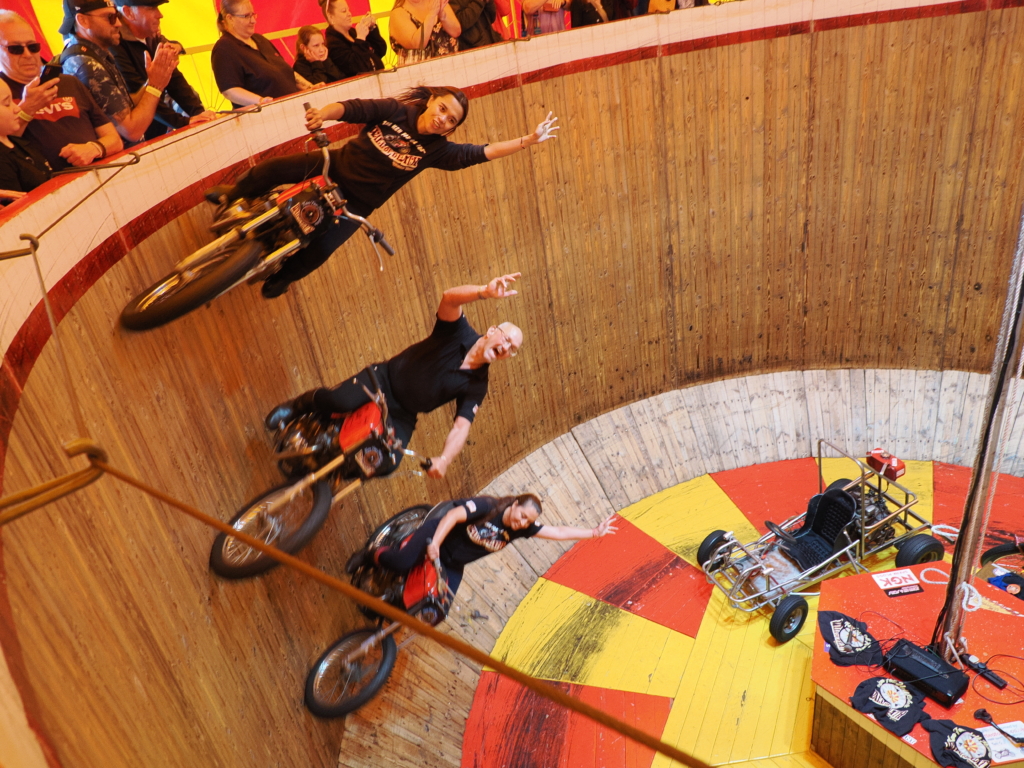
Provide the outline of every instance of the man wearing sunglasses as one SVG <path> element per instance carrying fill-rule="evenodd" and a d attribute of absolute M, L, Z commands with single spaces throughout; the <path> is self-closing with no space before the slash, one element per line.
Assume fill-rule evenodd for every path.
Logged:
<path fill-rule="evenodd" d="M 22 136 L 38 147 L 54 170 L 75 166 L 84 166 L 103 156 L 121 151 L 122 142 L 116 130 L 84 86 L 74 78 L 64 75 L 40 83 L 41 65 L 41 46 L 33 29 L 22 17 L 12 11 L 0 10 L 0 76 L 10 88 L 15 99 L 21 101 L 17 108 L 20 131 L 14 134 Z"/>
<path fill-rule="evenodd" d="M 143 140 L 178 62 L 177 46 L 160 42 L 152 59 L 146 53 L 146 83 L 134 93 L 130 91 L 109 50 L 121 40 L 121 24 L 113 0 L 64 0 L 65 18 L 59 32 L 66 37 L 67 44 L 60 58 L 64 73 L 75 76 L 87 87 L 126 143 L 130 145 Z"/>
<path fill-rule="evenodd" d="M 179 44 L 167 40 L 161 33 L 160 27 L 163 14 L 158 7 L 169 0 L 116 0 L 121 22 L 120 42 L 109 49 L 129 89 L 135 93 L 144 89 L 148 79 L 146 61 L 155 57 L 159 44 L 166 43 L 175 46 L 179 54 L 184 51 Z M 145 139 L 151 139 L 178 128 L 215 119 L 217 113 L 205 109 L 198 95 L 179 70 L 175 67 L 156 112 L 154 121 L 145 134 Z"/>
<path fill-rule="evenodd" d="M 463 312 L 463 305 L 485 298 L 509 298 L 518 292 L 509 288 L 520 276 L 519 272 L 494 278 L 487 285 L 464 285 L 444 291 L 431 334 L 387 361 L 371 365 L 388 402 L 390 417 L 397 436 L 406 448 L 416 426 L 418 414 L 427 413 L 453 400 L 456 404 L 455 418 L 440 455 L 431 458 L 430 477 L 443 478 L 450 464 L 465 445 L 471 425 L 488 389 L 489 363 L 515 356 L 523 341 L 522 330 L 508 322 L 491 327 L 481 336 L 471 327 Z M 333 388 L 317 388 L 279 405 L 265 418 L 267 429 L 278 430 L 298 415 L 311 412 L 348 413 L 370 401 L 366 389 L 373 390 L 368 373 L 365 369 Z"/>

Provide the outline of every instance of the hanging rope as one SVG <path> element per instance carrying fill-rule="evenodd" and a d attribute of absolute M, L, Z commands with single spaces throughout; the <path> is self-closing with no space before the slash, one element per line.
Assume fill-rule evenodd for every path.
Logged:
<path fill-rule="evenodd" d="M 236 538 L 252 548 L 336 591 L 340 592 L 359 604 L 484 666 L 488 667 L 513 680 L 539 695 L 580 714 L 684 765 L 694 768 L 711 768 L 707 764 L 660 740 L 655 737 L 563 692 L 550 683 L 532 677 L 454 637 L 445 634 L 387 603 L 363 592 L 351 585 L 332 577 L 304 562 L 240 531 L 112 467 L 104 459 L 94 458 L 90 460 L 94 467 L 179 510 L 210 527 Z"/>

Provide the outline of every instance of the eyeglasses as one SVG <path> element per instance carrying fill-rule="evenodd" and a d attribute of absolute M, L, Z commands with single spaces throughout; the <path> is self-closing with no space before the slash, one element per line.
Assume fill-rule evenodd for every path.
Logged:
<path fill-rule="evenodd" d="M 496 327 L 496 329 L 501 335 L 508 347 L 509 351 L 509 357 L 515 357 L 518 351 L 518 349 L 513 343 L 509 336 L 499 327 Z"/>
<path fill-rule="evenodd" d="M 3 47 L 11 54 L 15 56 L 23 55 L 27 49 L 31 54 L 38 54 L 41 49 L 41 44 L 37 42 L 33 42 L 25 45 L 21 44 L 4 45 Z"/>
<path fill-rule="evenodd" d="M 118 16 L 116 12 L 109 12 L 111 13 L 93 14 L 82 14 L 95 18 L 104 18 L 112 27 L 118 23 Z"/>
<path fill-rule="evenodd" d="M 254 21 L 257 17 L 257 12 L 251 12 L 246 14 L 238 14 L 230 13 L 226 14 L 248 21 Z"/>

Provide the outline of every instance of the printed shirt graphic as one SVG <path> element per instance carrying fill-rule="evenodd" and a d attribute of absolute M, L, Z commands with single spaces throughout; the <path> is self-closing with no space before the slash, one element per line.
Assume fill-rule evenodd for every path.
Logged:
<path fill-rule="evenodd" d="M 882 662 L 882 652 L 877 642 L 867 631 L 867 625 L 839 612 L 831 611 L 819 611 L 818 618 L 819 628 L 826 643 L 831 660 L 838 666 L 877 665 Z"/>
<path fill-rule="evenodd" d="M 457 568 L 505 548 L 509 542 L 518 538 L 533 537 L 542 527 L 535 523 L 523 529 L 517 530 L 509 529 L 502 524 L 500 514 L 492 520 L 486 520 L 494 509 L 496 500 L 492 497 L 481 496 L 456 502 L 458 506 L 464 506 L 468 517 L 464 524 L 455 526 L 442 545 L 442 559 L 446 564 Z"/>
<path fill-rule="evenodd" d="M 978 731 L 955 723 L 949 720 L 926 719 L 920 724 L 930 732 L 930 746 L 935 761 L 940 765 L 955 768 L 988 768 L 992 764 L 990 748 L 983 735 Z"/>
<path fill-rule="evenodd" d="M 425 148 L 400 126 L 387 119 L 369 129 L 366 134 L 373 146 L 390 160 L 394 167 L 406 171 L 415 171 L 427 153 Z"/>
<path fill-rule="evenodd" d="M 851 704 L 860 712 L 871 715 L 884 727 L 896 735 L 901 737 L 909 733 L 923 717 L 928 717 L 924 712 L 925 697 L 914 691 L 903 682 L 882 677 L 876 677 L 860 682 L 851 698 Z"/>
<path fill-rule="evenodd" d="M 53 102 L 37 111 L 34 116 L 35 120 L 41 120 L 54 122 L 67 117 L 75 118 L 79 118 L 81 114 L 77 101 L 74 96 L 58 96 Z"/>

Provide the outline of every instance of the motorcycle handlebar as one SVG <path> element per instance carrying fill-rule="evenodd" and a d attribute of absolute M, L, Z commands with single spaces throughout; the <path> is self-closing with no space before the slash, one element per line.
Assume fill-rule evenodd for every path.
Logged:
<path fill-rule="evenodd" d="M 375 239 L 390 256 L 395 256 L 395 249 L 388 242 L 385 238 L 383 232 L 378 229 L 375 232 Z"/>

